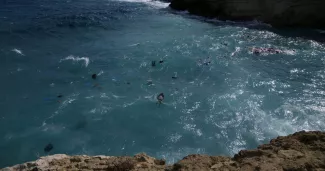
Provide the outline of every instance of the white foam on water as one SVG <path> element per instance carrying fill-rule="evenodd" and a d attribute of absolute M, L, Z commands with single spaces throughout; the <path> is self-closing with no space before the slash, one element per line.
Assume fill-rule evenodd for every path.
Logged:
<path fill-rule="evenodd" d="M 127 96 L 120 96 L 113 94 L 111 95 L 116 99 L 125 98 Z"/>
<path fill-rule="evenodd" d="M 136 44 L 127 45 L 131 47 L 140 45 L 140 43 L 134 43 Z"/>
<path fill-rule="evenodd" d="M 25 56 L 21 50 L 15 48 L 13 49 L 12 50 L 12 51 L 20 55 Z"/>
<path fill-rule="evenodd" d="M 325 30 L 317 29 L 315 30 L 318 31 L 320 33 L 325 34 Z"/>
<path fill-rule="evenodd" d="M 163 2 L 156 0 L 116 0 L 119 1 L 125 2 L 138 3 L 143 3 L 155 8 L 165 8 L 169 6 L 169 3 Z"/>
<path fill-rule="evenodd" d="M 88 96 L 84 98 L 88 99 L 91 99 L 95 97 L 96 96 Z"/>
<path fill-rule="evenodd" d="M 121 106 L 124 108 L 129 107 L 127 106 L 131 106 L 137 102 L 141 99 L 139 96 L 136 100 L 129 103 L 125 103 Z"/>
<path fill-rule="evenodd" d="M 231 56 L 233 56 L 238 52 L 240 51 L 240 47 L 236 47 L 235 51 L 231 53 Z"/>
<path fill-rule="evenodd" d="M 104 98 L 109 99 L 111 98 L 105 93 L 100 93 L 100 98 Z"/>
<path fill-rule="evenodd" d="M 176 134 L 173 134 L 168 137 L 168 141 L 174 143 L 178 142 L 182 137 L 182 135 L 178 133 L 174 133 Z"/>
<path fill-rule="evenodd" d="M 206 154 L 206 152 L 205 148 L 193 148 L 185 147 L 183 148 L 173 149 L 173 148 L 166 151 L 157 152 L 156 155 L 158 158 L 162 158 L 166 160 L 168 164 L 172 164 L 175 163 L 180 160 L 185 156 L 192 154 Z"/>
<path fill-rule="evenodd" d="M 283 50 L 283 53 L 289 55 L 295 55 L 297 53 L 293 50 Z"/>
<path fill-rule="evenodd" d="M 99 76 L 103 74 L 105 72 L 101 70 L 97 75 Z"/>
<path fill-rule="evenodd" d="M 65 126 L 61 125 L 51 124 L 47 124 L 43 126 L 42 127 L 42 131 L 45 132 L 51 132 L 53 134 L 60 134 L 65 128 Z"/>
<path fill-rule="evenodd" d="M 89 58 L 87 57 L 76 57 L 72 55 L 69 56 L 65 58 L 60 60 L 60 64 L 62 61 L 70 60 L 78 62 L 79 61 L 84 61 L 84 64 L 86 68 L 89 64 Z"/>
<path fill-rule="evenodd" d="M 95 108 L 89 111 L 91 112 L 88 112 L 93 114 L 96 113 L 96 108 Z"/>

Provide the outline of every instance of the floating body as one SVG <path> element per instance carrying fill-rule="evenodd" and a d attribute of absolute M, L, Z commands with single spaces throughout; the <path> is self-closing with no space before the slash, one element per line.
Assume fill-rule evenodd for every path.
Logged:
<path fill-rule="evenodd" d="M 165 94 L 161 93 L 157 96 L 158 104 L 160 105 L 164 99 L 164 95 Z"/>

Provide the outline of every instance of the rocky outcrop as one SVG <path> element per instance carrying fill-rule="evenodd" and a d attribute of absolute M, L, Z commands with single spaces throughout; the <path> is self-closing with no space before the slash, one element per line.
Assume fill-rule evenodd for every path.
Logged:
<path fill-rule="evenodd" d="M 164 170 L 166 166 L 164 160 L 159 160 L 148 156 L 144 154 L 139 154 L 133 157 L 126 156 L 124 157 L 102 156 L 88 156 L 84 155 L 80 156 L 70 156 L 63 154 L 56 154 L 56 155 L 41 157 L 40 159 L 33 162 L 29 162 L 11 167 L 0 169 L 2 171 L 55 171 L 80 170 L 89 171 L 94 170 L 101 171 L 117 171 L 140 170 L 148 170 L 157 171 Z"/>
<path fill-rule="evenodd" d="M 166 165 L 164 160 L 159 160 L 148 156 L 144 154 L 139 154 L 132 157 L 127 156 L 123 157 L 97 156 L 69 156 L 61 154 L 43 157 L 36 161 L 18 165 L 11 167 L 0 169 L 2 171 L 11 171 L 24 170 L 29 171 L 58 170 L 96 170 L 119 171 L 133 170 L 136 171 L 179 171 L 193 170 L 208 171 L 212 170 L 231 171 L 325 171 L 325 132 L 300 132 L 287 136 L 278 138 L 271 140 L 269 144 L 262 145 L 253 150 L 242 150 L 232 158 L 220 156 L 196 155 L 191 155 L 172 165 Z"/>
<path fill-rule="evenodd" d="M 255 19 L 263 22 L 268 23 L 274 26 L 283 27 L 304 27 L 321 28 L 325 28 L 325 14 L 323 11 L 325 7 L 325 0 L 172 0 L 170 7 L 177 10 L 188 10 L 190 13 L 207 17 L 216 17 L 222 20 L 253 20 Z"/>

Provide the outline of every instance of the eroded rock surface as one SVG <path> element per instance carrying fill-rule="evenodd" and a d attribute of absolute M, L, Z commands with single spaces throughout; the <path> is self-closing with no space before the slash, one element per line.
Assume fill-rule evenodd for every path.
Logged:
<path fill-rule="evenodd" d="M 47 170 L 51 171 L 58 170 L 96 170 L 119 171 L 129 170 L 138 171 L 181 171 L 192 170 L 209 171 L 213 170 L 228 171 L 314 171 L 325 171 L 325 132 L 313 131 L 315 132 L 300 132 L 287 136 L 281 137 L 271 140 L 269 144 L 261 145 L 256 149 L 252 150 L 242 150 L 232 158 L 221 156 L 212 156 L 195 154 L 186 157 L 180 161 L 172 165 L 166 165 L 164 160 L 160 160 L 143 154 L 139 154 L 132 157 L 128 156 L 121 157 L 103 156 L 71 156 L 60 154 L 43 157 L 33 162 L 29 162 L 11 167 L 0 169 L 2 171 L 15 171 L 19 170 L 28 171 L 43 171 Z"/>

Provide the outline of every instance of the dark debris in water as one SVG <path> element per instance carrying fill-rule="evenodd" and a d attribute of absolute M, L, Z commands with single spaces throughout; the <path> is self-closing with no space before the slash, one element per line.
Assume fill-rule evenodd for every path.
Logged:
<path fill-rule="evenodd" d="M 50 143 L 46 145 L 44 149 L 44 152 L 48 153 L 49 152 L 55 147 Z"/>

